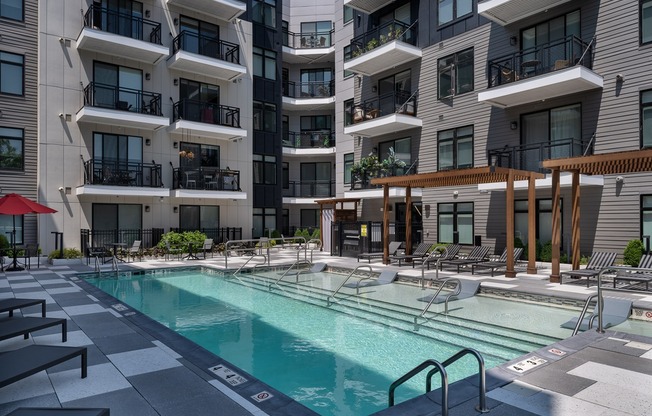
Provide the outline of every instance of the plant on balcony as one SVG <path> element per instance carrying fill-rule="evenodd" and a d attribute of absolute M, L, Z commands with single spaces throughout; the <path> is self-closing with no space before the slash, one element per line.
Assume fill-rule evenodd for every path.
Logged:
<path fill-rule="evenodd" d="M 378 39 L 374 38 L 367 43 L 366 50 L 369 51 L 370 51 L 379 46 L 379 42 Z"/>
<path fill-rule="evenodd" d="M 366 157 L 361 158 L 359 162 L 354 164 L 351 168 L 351 173 L 355 181 L 362 182 L 363 185 L 366 185 L 369 179 L 378 175 L 382 168 L 382 165 L 379 161 L 376 155 L 371 153 Z"/>
<path fill-rule="evenodd" d="M 322 134 L 322 138 L 323 146 L 327 148 L 330 144 L 330 134 Z"/>
<path fill-rule="evenodd" d="M 381 162 L 381 173 L 385 176 L 390 176 L 395 175 L 397 170 L 405 167 L 406 163 L 396 157 L 393 147 L 390 147 L 388 151 L 388 157 Z"/>
<path fill-rule="evenodd" d="M 184 159 L 191 160 L 193 160 L 195 156 L 193 152 L 191 151 L 187 151 L 183 150 L 179 152 L 179 156 Z"/>

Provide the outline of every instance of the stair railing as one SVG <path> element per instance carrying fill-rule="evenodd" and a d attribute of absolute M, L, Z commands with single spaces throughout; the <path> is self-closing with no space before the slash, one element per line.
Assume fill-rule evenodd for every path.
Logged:
<path fill-rule="evenodd" d="M 433 249 L 432 249 L 428 255 L 423 261 L 421 265 L 421 285 L 422 289 L 425 289 L 425 268 L 428 264 L 431 258 L 435 257 L 435 253 L 439 255 L 436 265 L 436 273 L 435 280 L 439 279 L 438 275 L 440 262 L 442 258 L 447 258 L 448 254 L 448 250 L 447 246 L 441 245 L 442 246 L 437 246 Z M 440 247 L 444 249 L 444 252 L 439 252 Z"/>
<path fill-rule="evenodd" d="M 306 265 L 312 266 L 311 262 L 307 260 L 297 260 L 275 281 L 269 284 L 268 289 L 269 290 L 271 291 L 274 285 L 278 286 L 280 288 L 279 282 L 286 276 L 288 275 L 288 274 L 292 269 L 301 265 Z M 300 273 L 297 269 L 295 284 L 296 283 L 298 283 L 298 277 Z"/>
<path fill-rule="evenodd" d="M 446 296 L 445 301 L 445 309 L 444 314 L 448 314 L 448 303 L 451 297 L 455 296 L 460 294 L 462 285 L 460 280 L 457 278 L 450 278 L 443 280 L 441 285 L 420 314 L 414 317 L 414 331 L 418 331 L 418 327 L 424 324 L 431 319 L 425 316 L 425 315 L 440 293 L 448 282 L 457 283 L 452 292 Z M 421 324 L 417 323 L 419 318 L 426 318 Z"/>
<path fill-rule="evenodd" d="M 356 272 L 358 270 L 364 268 L 368 268 L 370 272 L 374 272 L 371 266 L 365 265 L 360 265 L 355 268 L 343 281 L 333 293 L 327 297 L 327 306 L 331 306 L 331 299 L 335 301 L 335 296 L 340 290 L 347 282 Z M 358 290 L 356 290 L 356 294 L 359 294 Z M 358 289 L 357 285 L 355 289 Z"/>

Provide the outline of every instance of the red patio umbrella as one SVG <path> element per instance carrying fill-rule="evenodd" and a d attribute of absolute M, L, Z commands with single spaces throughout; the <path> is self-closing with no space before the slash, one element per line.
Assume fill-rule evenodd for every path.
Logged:
<path fill-rule="evenodd" d="M 36 214 L 47 213 L 55 213 L 57 211 L 46 206 L 33 201 L 18 194 L 12 193 L 0 198 L 0 215 L 12 215 L 13 217 L 12 243 L 13 247 L 13 261 L 10 267 L 6 269 L 7 271 L 22 270 L 24 269 L 17 264 L 17 259 L 16 240 L 15 235 L 16 231 L 15 224 L 15 216 L 32 213 Z"/>

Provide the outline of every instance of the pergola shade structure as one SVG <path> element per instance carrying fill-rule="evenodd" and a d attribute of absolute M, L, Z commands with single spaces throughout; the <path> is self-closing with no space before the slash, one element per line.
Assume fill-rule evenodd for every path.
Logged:
<path fill-rule="evenodd" d="M 560 194 L 560 172 L 572 172 L 572 196 L 571 243 L 572 269 L 578 269 L 580 259 L 580 193 L 579 178 L 580 174 L 591 175 L 609 175 L 652 171 L 652 149 L 628 151 L 560 159 L 550 159 L 542 162 L 542 167 L 551 170 L 552 174 L 552 267 L 550 282 L 560 282 L 560 257 L 561 235 Z"/>
<path fill-rule="evenodd" d="M 535 207 L 535 179 L 541 179 L 545 176 L 540 173 L 493 166 L 486 166 L 473 168 L 399 176 L 372 179 L 371 183 L 375 185 L 382 185 L 384 192 L 383 227 L 384 254 L 383 258 L 385 263 L 389 262 L 388 240 L 389 236 L 389 187 L 406 187 L 406 243 L 408 252 L 410 252 L 411 232 L 411 188 L 422 188 L 452 186 L 475 185 L 484 183 L 507 182 L 506 194 L 507 256 L 506 277 L 515 277 L 514 262 L 514 180 L 528 180 L 528 199 L 529 203 L 528 220 L 528 243 L 529 247 L 528 258 L 528 273 L 536 273 L 535 260 L 535 210 L 530 207 Z"/>

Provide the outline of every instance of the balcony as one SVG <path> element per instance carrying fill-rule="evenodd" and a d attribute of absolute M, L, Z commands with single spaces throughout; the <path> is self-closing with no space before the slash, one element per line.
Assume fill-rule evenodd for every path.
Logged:
<path fill-rule="evenodd" d="M 167 5 L 173 5 L 200 12 L 200 13 L 210 15 L 226 21 L 231 21 L 238 17 L 245 12 L 247 8 L 245 2 L 238 0 L 167 0 Z"/>
<path fill-rule="evenodd" d="M 284 108 L 292 110 L 315 110 L 334 109 L 335 97 L 335 80 L 323 81 L 303 82 L 297 83 L 290 81 L 283 83 L 283 104 Z"/>
<path fill-rule="evenodd" d="M 504 148 L 488 150 L 488 162 L 490 166 L 495 166 L 545 173 L 549 173 L 547 169 L 542 169 L 540 165 L 543 160 L 550 159 L 558 159 L 592 154 L 592 148 L 586 143 L 581 140 L 569 138 L 556 140 L 551 142 L 528 144 Z"/>
<path fill-rule="evenodd" d="M 180 167 L 173 169 L 172 190 L 170 196 L 175 197 L 196 197 L 214 199 L 246 199 L 247 195 L 240 188 L 240 172 L 228 169 L 222 169 L 215 167 Z"/>
<path fill-rule="evenodd" d="M 121 160 L 112 160 L 93 159 L 84 162 L 84 184 L 76 189 L 76 195 L 107 195 L 165 197 L 169 196 L 169 189 L 163 187 L 161 176 L 161 165 Z"/>
<path fill-rule="evenodd" d="M 283 30 L 283 58 L 284 62 L 295 64 L 298 63 L 316 63 L 328 61 L 333 61 L 334 47 L 332 40 L 334 31 L 320 32 L 295 33 L 287 30 Z"/>
<path fill-rule="evenodd" d="M 562 4 L 569 2 L 571 0 L 539 0 L 535 1 L 529 0 L 486 0 L 478 3 L 478 13 L 502 26 L 507 25 L 537 14 L 546 12 L 550 9 Z"/>
<path fill-rule="evenodd" d="M 329 180 L 305 180 L 303 181 L 289 181 L 289 188 L 283 190 L 284 203 L 313 203 L 315 198 L 326 198 L 335 196 L 335 181 Z M 307 201 L 304 199 L 310 199 Z"/>
<path fill-rule="evenodd" d="M 191 33 L 183 30 L 173 41 L 173 54 L 168 60 L 168 68 L 225 80 L 232 80 L 246 74 L 246 67 L 240 64 L 240 49 L 239 45 Z"/>
<path fill-rule="evenodd" d="M 283 154 L 288 156 L 297 155 L 326 155 L 335 153 L 335 132 L 327 130 L 317 130 L 315 131 L 285 132 L 282 142 L 283 146 Z"/>
<path fill-rule="evenodd" d="M 169 125 L 169 119 L 163 116 L 161 110 L 161 94 L 92 82 L 84 88 L 84 105 L 76 115 L 76 122 L 93 123 L 132 128 L 137 128 L 151 131 Z"/>
<path fill-rule="evenodd" d="M 161 45 L 161 24 L 156 22 L 126 14 L 108 10 L 92 4 L 84 16 L 84 26 L 76 42 L 77 49 L 101 53 L 151 64 L 155 64 L 169 55 L 169 48 Z"/>
<path fill-rule="evenodd" d="M 402 64 L 422 58 L 422 50 L 416 46 L 417 38 L 417 21 L 410 25 L 397 21 L 390 21 L 372 30 L 352 39 L 350 44 L 344 48 L 344 69 L 366 75 L 373 75 Z"/>
<path fill-rule="evenodd" d="M 565 38 L 527 49 L 517 53 L 489 61 L 488 66 L 488 74 L 489 78 L 488 89 L 478 93 L 478 101 L 487 103 L 498 107 L 505 108 L 591 90 L 603 87 L 603 77 L 592 71 L 593 57 L 593 42 L 587 43 L 574 36 L 570 36 Z"/>
<path fill-rule="evenodd" d="M 393 2 L 395 0 L 344 0 L 344 5 L 363 12 L 367 14 L 370 14 L 379 9 Z"/>
<path fill-rule="evenodd" d="M 417 93 L 412 93 L 405 91 L 388 94 L 366 101 L 351 108 L 347 117 L 351 120 L 352 124 L 344 127 L 344 134 L 363 136 L 376 136 L 405 130 L 420 127 L 422 126 L 422 120 L 416 117 L 417 113 Z"/>
<path fill-rule="evenodd" d="M 221 140 L 225 140 L 246 137 L 248 132 L 244 129 L 240 128 L 240 110 L 239 108 L 194 100 L 184 99 L 173 104 L 173 124 L 168 127 L 168 132 L 171 134 L 182 135 L 189 130 L 195 135 Z"/>
<path fill-rule="evenodd" d="M 383 191 L 382 187 L 370 184 L 371 179 L 392 176 L 412 175 L 417 173 L 417 163 L 415 162 L 408 166 L 385 166 L 381 163 L 363 172 L 358 172 L 352 171 L 351 190 L 344 193 L 344 198 L 356 198 L 363 197 L 367 199 L 383 199 Z M 389 197 L 397 197 L 404 198 L 406 194 L 405 188 L 401 188 L 391 187 L 389 191 Z M 411 192 L 412 198 L 420 198 L 422 195 L 422 188 L 412 188 Z"/>

